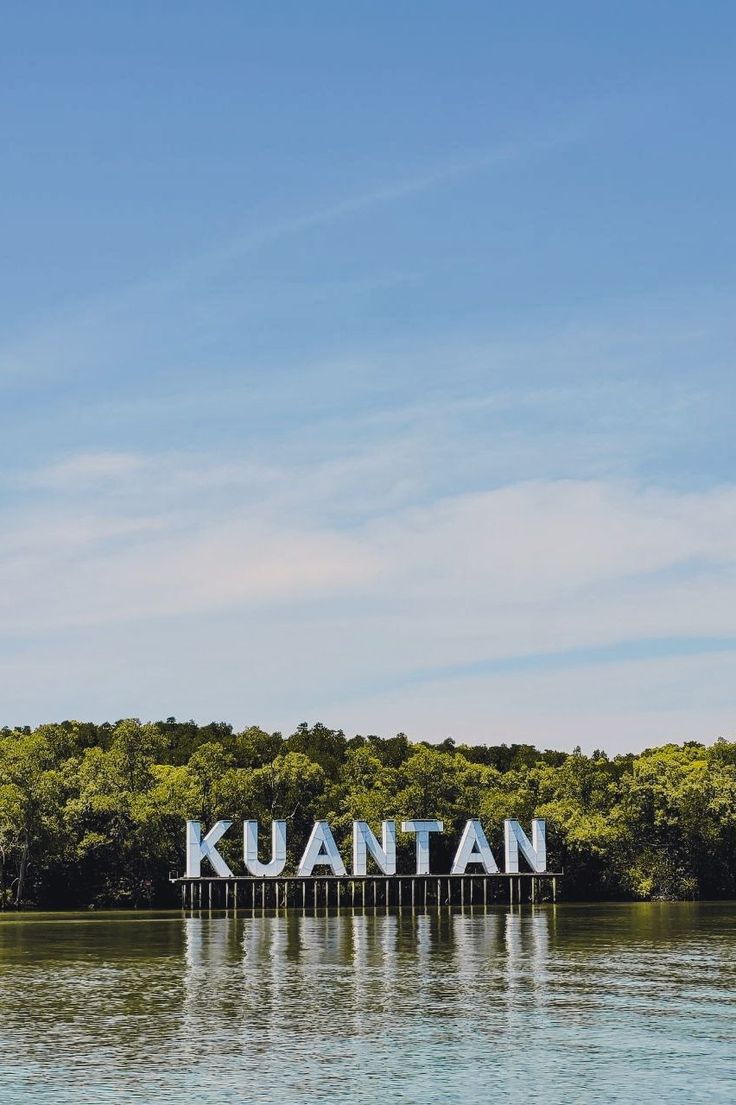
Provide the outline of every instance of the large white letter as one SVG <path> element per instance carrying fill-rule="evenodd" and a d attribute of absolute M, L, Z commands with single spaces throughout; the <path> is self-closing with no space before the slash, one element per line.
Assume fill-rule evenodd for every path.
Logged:
<path fill-rule="evenodd" d="M 532 819 L 532 844 L 529 840 L 517 820 L 507 819 L 505 823 L 505 868 L 507 873 L 519 873 L 519 849 L 534 873 L 542 873 L 546 871 L 546 832 L 544 819 Z"/>
<path fill-rule="evenodd" d="M 433 832 L 443 832 L 443 821 L 433 820 L 412 820 L 402 821 L 402 832 L 416 833 L 416 874 L 421 875 L 430 873 L 429 858 L 429 834 Z"/>
<path fill-rule="evenodd" d="M 484 871 L 488 874 L 498 873 L 498 867 L 480 822 L 476 819 L 467 820 L 451 869 L 452 875 L 464 874 L 468 864 L 482 864 Z"/>
<path fill-rule="evenodd" d="M 297 877 L 307 877 L 311 875 L 314 865 L 329 865 L 336 876 L 345 876 L 347 872 L 338 850 L 329 826 L 326 820 L 320 820 L 315 823 L 297 871 Z"/>
<path fill-rule="evenodd" d="M 198 878 L 201 874 L 201 860 L 207 858 L 219 877 L 232 878 L 233 874 L 217 850 L 215 846 L 220 839 L 233 823 L 228 820 L 220 820 L 211 829 L 202 840 L 200 821 L 188 820 L 186 824 L 186 878 Z"/>
<path fill-rule="evenodd" d="M 396 837 L 395 820 L 382 821 L 382 847 L 378 842 L 375 836 L 366 821 L 356 820 L 353 823 L 353 874 L 359 876 L 365 876 L 367 872 L 367 854 L 370 853 L 382 873 L 386 875 L 396 875 Z"/>
<path fill-rule="evenodd" d="M 246 867 L 250 874 L 257 877 L 275 877 L 281 874 L 286 862 L 286 820 L 273 820 L 272 825 L 272 857 L 269 863 L 263 863 L 258 860 L 258 822 L 253 820 L 245 820 L 244 825 L 244 859 Z"/>

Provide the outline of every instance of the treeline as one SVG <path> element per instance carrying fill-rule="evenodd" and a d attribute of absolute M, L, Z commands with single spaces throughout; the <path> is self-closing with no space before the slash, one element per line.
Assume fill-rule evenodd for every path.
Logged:
<path fill-rule="evenodd" d="M 636 756 L 539 751 L 530 745 L 473 746 L 411 742 L 403 733 L 387 740 L 374 736 L 347 738 L 342 731 L 304 724 L 288 737 L 254 727 L 238 732 L 224 722 L 200 726 L 172 719 L 144 725 L 134 718 L 103 725 L 69 721 L 36 728 L 0 729 L 0 901 L 3 907 L 142 906 L 174 904 L 169 872 L 183 869 L 184 818 L 199 818 L 205 827 L 220 818 L 260 820 L 266 849 L 271 818 L 288 819 L 289 863 L 295 864 L 315 818 L 327 817 L 347 858 L 352 819 L 366 819 L 377 829 L 382 818 L 439 817 L 446 823 L 444 836 L 433 838 L 433 867 L 447 870 L 465 819 L 480 816 L 497 857 L 502 857 L 503 818 L 516 817 L 528 828 L 532 815 L 547 818 L 549 868 L 566 870 L 564 893 L 567 898 L 675 898 L 736 896 L 736 743 L 720 740 L 710 747 L 694 742 L 650 749 Z M 219 847 L 235 872 L 242 870 L 241 841 L 235 831 Z M 409 840 L 399 843 L 399 870 L 412 870 L 413 846 Z"/>

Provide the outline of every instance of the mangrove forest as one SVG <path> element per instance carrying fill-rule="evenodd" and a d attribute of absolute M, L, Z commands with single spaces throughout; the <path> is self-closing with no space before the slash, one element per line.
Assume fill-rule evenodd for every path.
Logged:
<path fill-rule="evenodd" d="M 736 742 L 670 744 L 627 755 L 539 750 L 528 744 L 431 744 L 406 737 L 351 736 L 321 724 L 302 724 L 288 736 L 252 727 L 237 731 L 227 723 L 197 724 L 169 718 L 158 723 L 127 719 L 101 724 L 74 721 L 0 729 L 0 903 L 3 908 L 134 908 L 177 904 L 169 879 L 184 868 L 184 819 L 198 819 L 205 827 L 220 819 L 255 819 L 266 827 L 274 817 L 289 821 L 289 852 L 298 855 L 316 819 L 327 817 L 340 844 L 348 843 L 354 818 L 378 826 L 384 818 L 441 817 L 446 830 L 432 845 L 439 864 L 449 862 L 467 818 L 478 817 L 489 827 L 490 845 L 502 852 L 503 820 L 514 817 L 527 826 L 534 816 L 547 819 L 549 869 L 565 871 L 564 896 L 571 899 L 733 898 L 736 894 Z M 222 855 L 237 868 L 243 843 L 235 837 L 222 842 Z M 413 869 L 413 843 L 398 841 L 399 872 Z"/>

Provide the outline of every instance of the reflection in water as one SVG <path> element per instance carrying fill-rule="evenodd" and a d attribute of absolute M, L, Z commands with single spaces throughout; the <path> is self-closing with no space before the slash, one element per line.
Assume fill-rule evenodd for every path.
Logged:
<path fill-rule="evenodd" d="M 736 1098 L 732 1053 L 736 1014 L 733 1003 L 736 906 L 657 904 L 451 912 L 308 915 L 41 915 L 0 919 L 0 1100 L 6 1105 L 93 1103 L 288 1103 L 461 1102 L 473 1105 L 502 1096 L 522 1102 L 569 1103 L 733 1102 Z"/>

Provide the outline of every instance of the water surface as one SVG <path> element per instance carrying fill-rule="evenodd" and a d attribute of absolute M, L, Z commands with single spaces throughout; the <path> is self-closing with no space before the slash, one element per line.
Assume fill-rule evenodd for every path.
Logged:
<path fill-rule="evenodd" d="M 634 1103 L 736 1103 L 736 1006 L 736 905 L 679 903 L 596 906 L 566 905 L 458 912 L 241 916 L 138 913 L 0 915 L 0 1101 L 5 1105 L 124 1105 L 349 1103 L 486 1103 L 498 1100 L 551 1105 Z"/>

